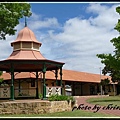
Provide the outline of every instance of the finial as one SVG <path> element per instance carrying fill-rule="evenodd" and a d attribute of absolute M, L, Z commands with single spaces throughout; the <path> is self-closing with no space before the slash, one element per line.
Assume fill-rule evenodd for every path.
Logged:
<path fill-rule="evenodd" d="M 26 16 L 25 17 L 25 27 L 27 27 Z"/>

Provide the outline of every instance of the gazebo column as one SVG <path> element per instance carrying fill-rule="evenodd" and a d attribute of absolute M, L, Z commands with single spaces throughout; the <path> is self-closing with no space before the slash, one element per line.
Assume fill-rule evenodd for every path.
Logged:
<path fill-rule="evenodd" d="M 14 97 L 14 69 L 12 64 L 11 69 L 11 81 L 10 94 L 10 100 L 15 100 Z"/>
<path fill-rule="evenodd" d="M 19 84 L 18 82 L 19 88 L 18 87 L 19 91 L 19 95 L 21 93 L 21 89 L 20 84 L 21 83 L 19 79 Z"/>
<path fill-rule="evenodd" d="M 36 73 L 36 99 L 40 98 L 39 97 L 38 90 L 38 70 Z"/>
<path fill-rule="evenodd" d="M 63 94 L 62 87 L 62 67 L 60 67 L 60 82 L 61 90 L 61 94 Z"/>
<path fill-rule="evenodd" d="M 46 99 L 46 86 L 45 81 L 46 83 L 45 78 L 46 68 L 44 64 L 43 71 L 43 99 Z"/>
<path fill-rule="evenodd" d="M 58 69 L 56 69 L 55 72 L 56 84 L 57 87 L 58 85 L 58 79 L 57 81 L 58 75 Z"/>

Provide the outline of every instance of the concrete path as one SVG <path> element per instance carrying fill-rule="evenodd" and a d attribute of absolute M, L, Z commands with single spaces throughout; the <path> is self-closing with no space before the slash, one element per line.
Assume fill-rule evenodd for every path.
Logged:
<path fill-rule="evenodd" d="M 75 96 L 75 97 L 77 104 L 76 104 L 78 109 L 80 110 L 91 111 L 95 113 L 97 112 L 107 114 L 115 115 L 116 117 L 120 117 L 120 106 L 115 105 L 103 106 L 97 105 L 99 104 L 93 105 L 86 102 L 87 99 L 93 97 L 91 98 L 95 97 L 99 98 L 97 97 L 108 97 L 106 96 Z"/>

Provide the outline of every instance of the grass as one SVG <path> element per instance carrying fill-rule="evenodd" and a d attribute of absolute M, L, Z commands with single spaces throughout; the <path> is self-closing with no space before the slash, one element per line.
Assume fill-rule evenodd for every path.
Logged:
<path fill-rule="evenodd" d="M 104 106 L 111 104 L 113 104 L 113 107 L 115 105 L 120 106 L 120 96 L 109 96 L 107 97 L 103 97 L 95 98 L 91 98 L 87 99 L 87 102 L 93 104 L 98 104 Z"/>
<path fill-rule="evenodd" d="M 86 111 L 77 110 L 73 111 L 69 111 L 61 112 L 54 113 L 40 114 L 34 114 L 30 115 L 26 114 L 14 115 L 0 115 L 0 117 L 21 117 L 19 118 L 24 117 L 61 117 L 59 118 L 64 117 L 72 117 L 70 118 L 75 117 L 99 117 L 99 118 L 103 117 L 101 118 L 106 117 L 110 117 L 108 118 L 112 117 L 116 117 L 115 116 L 107 114 L 97 113 L 90 112 Z"/>

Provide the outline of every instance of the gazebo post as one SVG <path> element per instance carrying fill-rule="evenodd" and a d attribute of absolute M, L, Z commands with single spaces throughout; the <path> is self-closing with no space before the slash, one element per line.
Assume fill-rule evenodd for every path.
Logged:
<path fill-rule="evenodd" d="M 36 99 L 40 98 L 39 97 L 38 90 L 38 70 L 36 73 Z"/>
<path fill-rule="evenodd" d="M 63 94 L 62 87 L 62 65 L 60 68 L 60 82 L 61 90 L 61 94 Z"/>
<path fill-rule="evenodd" d="M 46 89 L 45 78 L 46 68 L 44 63 L 43 72 L 43 99 L 46 99 Z"/>
<path fill-rule="evenodd" d="M 56 84 L 57 87 L 58 85 L 58 79 L 57 81 L 58 75 L 58 69 L 56 69 L 55 72 Z"/>
<path fill-rule="evenodd" d="M 11 80 L 10 93 L 10 100 L 15 100 L 14 97 L 14 69 L 12 64 L 11 66 Z"/>
<path fill-rule="evenodd" d="M 20 79 L 18 85 L 19 83 L 19 95 L 21 91 L 20 81 Z"/>

